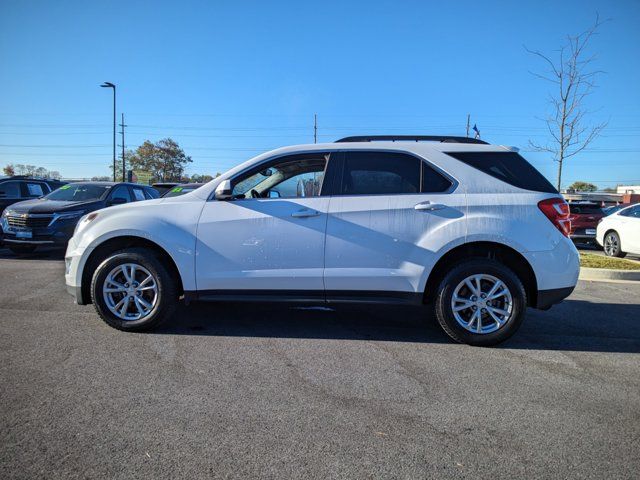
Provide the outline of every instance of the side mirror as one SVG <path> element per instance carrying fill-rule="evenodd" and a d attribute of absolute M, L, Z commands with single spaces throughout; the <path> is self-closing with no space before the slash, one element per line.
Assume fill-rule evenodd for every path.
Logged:
<path fill-rule="evenodd" d="M 215 188 L 214 198 L 221 201 L 228 200 L 232 198 L 232 189 L 230 180 L 224 180 Z"/>
<path fill-rule="evenodd" d="M 119 205 L 127 203 L 127 201 L 125 198 L 119 197 L 115 197 L 117 198 L 113 198 L 107 201 L 107 205 L 110 206 Z"/>

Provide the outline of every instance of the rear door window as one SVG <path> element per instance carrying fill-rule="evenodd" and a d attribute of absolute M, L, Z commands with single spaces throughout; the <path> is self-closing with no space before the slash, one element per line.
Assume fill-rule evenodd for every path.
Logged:
<path fill-rule="evenodd" d="M 513 186 L 523 189 L 532 191 L 548 193 L 558 193 L 554 186 L 518 153 L 505 151 L 506 152 L 447 152 L 446 154 L 472 167 Z"/>
<path fill-rule="evenodd" d="M 120 185 L 115 187 L 113 191 L 111 193 L 110 197 L 112 200 L 121 198 L 125 200 L 127 203 L 131 201 L 131 197 L 129 191 L 127 187 L 123 185 Z"/>
<path fill-rule="evenodd" d="M 132 187 L 133 199 L 133 201 L 141 201 L 146 199 L 144 194 L 144 190 L 142 188 L 136 187 Z"/>
<path fill-rule="evenodd" d="M 5 198 L 10 199 L 17 198 L 21 198 L 21 192 L 20 183 L 17 181 L 10 181 L 6 182 L 0 183 L 0 198 Z"/>
<path fill-rule="evenodd" d="M 359 151 L 345 153 L 341 193 L 347 195 L 405 194 L 419 193 L 421 180 L 421 161 L 414 156 L 393 152 Z"/>
<path fill-rule="evenodd" d="M 28 197 L 33 198 L 37 198 L 44 195 L 48 192 L 43 184 L 39 183 L 26 182 L 26 193 Z"/>

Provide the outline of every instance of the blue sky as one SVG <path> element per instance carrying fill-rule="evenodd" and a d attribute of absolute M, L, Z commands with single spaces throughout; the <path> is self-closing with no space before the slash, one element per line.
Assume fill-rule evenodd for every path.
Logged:
<path fill-rule="evenodd" d="M 108 174 L 111 157 L 111 93 L 98 85 L 108 80 L 118 85 L 118 117 L 124 111 L 127 125 L 126 145 L 133 148 L 147 139 L 175 138 L 193 159 L 189 173 L 211 173 L 224 170 L 257 153 L 283 145 L 313 142 L 313 113 L 318 113 L 319 141 L 332 141 L 342 136 L 367 133 L 464 134 L 467 112 L 489 142 L 527 147 L 528 139 L 545 140 L 543 117 L 548 110 L 545 98 L 550 86 L 528 73 L 543 67 L 522 45 L 552 53 L 567 34 L 580 32 L 593 22 L 596 12 L 609 19 L 591 45 L 599 68 L 607 72 L 599 78 L 599 88 L 589 99 L 593 122 L 609 121 L 606 132 L 587 151 L 572 158 L 566 165 L 563 184 L 582 179 L 604 186 L 640 181 L 640 1 L 508 1 L 404 2 L 395 1 L 251 2 L 223 1 L 139 2 L 37 1 L 3 0 L 0 6 L 0 164 L 28 163 L 60 171 L 67 178 Z M 556 165 L 548 154 L 526 152 L 525 156 L 543 173 L 555 181 Z"/>

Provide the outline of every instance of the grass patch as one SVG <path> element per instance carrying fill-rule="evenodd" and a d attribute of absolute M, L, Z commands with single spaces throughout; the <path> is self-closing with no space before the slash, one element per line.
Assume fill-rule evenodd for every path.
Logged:
<path fill-rule="evenodd" d="M 593 268 L 620 269 L 618 270 L 640 270 L 640 262 L 631 261 L 629 260 L 586 253 L 580 253 L 580 264 L 582 267 Z"/>

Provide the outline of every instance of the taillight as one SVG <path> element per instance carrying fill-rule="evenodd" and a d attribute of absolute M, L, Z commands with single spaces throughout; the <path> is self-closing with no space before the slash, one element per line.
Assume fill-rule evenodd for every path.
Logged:
<path fill-rule="evenodd" d="M 569 206 L 562 198 L 551 198 L 549 199 L 543 200 L 538 203 L 538 207 L 542 212 L 556 227 L 564 235 L 568 237 L 571 230 L 571 224 Z"/>

